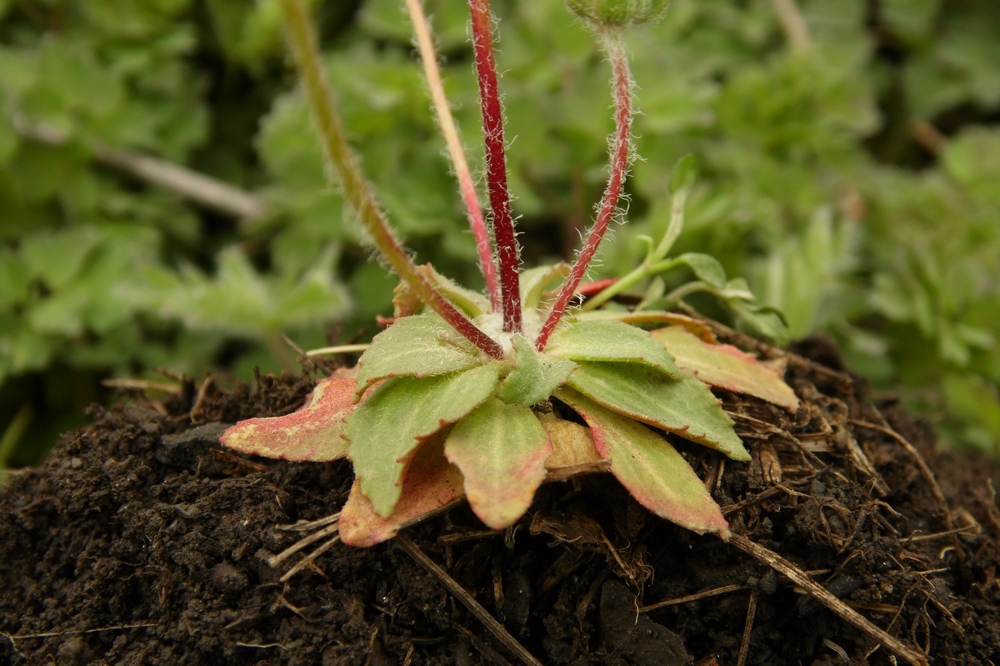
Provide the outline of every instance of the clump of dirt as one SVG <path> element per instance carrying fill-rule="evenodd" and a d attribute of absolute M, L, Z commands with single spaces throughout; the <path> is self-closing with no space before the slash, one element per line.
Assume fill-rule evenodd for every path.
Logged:
<path fill-rule="evenodd" d="M 889 399 L 871 400 L 863 383 L 845 372 L 831 347 L 815 341 L 788 355 L 722 329 L 726 339 L 787 367 L 786 377 L 804 403 L 794 416 L 748 396 L 717 392 L 754 457 L 750 464 L 733 463 L 703 448 L 675 442 L 712 490 L 737 535 L 731 544 L 685 531 L 647 513 L 607 474 L 544 486 L 528 515 L 505 533 L 486 530 L 463 505 L 406 532 L 404 539 L 364 550 L 334 544 L 296 575 L 281 581 L 294 558 L 273 569 L 266 561 L 304 535 L 281 527 L 334 514 L 346 498 L 352 479 L 348 463 L 297 464 L 240 457 L 217 446 L 220 431 L 241 418 L 288 413 L 301 405 L 313 382 L 303 377 L 265 378 L 252 387 L 197 391 L 192 384 L 170 400 L 139 399 L 107 411 L 94 409 L 92 426 L 65 435 L 42 468 L 18 473 L 0 497 L 0 662 L 14 664 L 502 664 L 521 659 L 499 635 L 546 664 L 892 664 L 927 657 L 935 664 L 992 664 L 1000 655 L 999 513 L 993 489 L 998 469 L 978 454 L 934 452 L 932 430 Z M 820 603 L 806 585 L 821 588 L 897 642 L 881 646 L 872 633 Z M 806 582 L 793 583 L 768 560 L 773 554 L 806 574 Z M 504 629 L 491 630 L 461 602 L 478 602 Z M 460 587 L 457 595 L 428 570 L 435 564 Z"/>

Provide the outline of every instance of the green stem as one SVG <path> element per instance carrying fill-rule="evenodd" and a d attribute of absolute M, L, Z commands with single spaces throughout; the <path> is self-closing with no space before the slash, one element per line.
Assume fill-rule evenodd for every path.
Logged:
<path fill-rule="evenodd" d="M 307 96 L 320 136 L 325 155 L 336 172 L 346 197 L 358 215 L 377 249 L 399 276 L 424 302 L 458 332 L 489 356 L 502 359 L 502 347 L 474 324 L 441 295 L 418 271 L 410 256 L 394 236 L 378 207 L 370 188 L 362 174 L 356 159 L 347 143 L 333 96 L 327 85 L 322 71 L 317 41 L 306 8 L 301 0 L 281 0 L 291 45 L 296 58 Z"/>
<path fill-rule="evenodd" d="M 679 263 L 674 260 L 663 260 L 671 249 L 683 226 L 686 201 L 688 190 L 684 188 L 677 191 L 672 197 L 671 217 L 668 227 L 656 248 L 647 254 L 642 263 L 622 278 L 586 301 L 581 308 L 584 311 L 591 311 L 650 276 L 670 269 Z"/>

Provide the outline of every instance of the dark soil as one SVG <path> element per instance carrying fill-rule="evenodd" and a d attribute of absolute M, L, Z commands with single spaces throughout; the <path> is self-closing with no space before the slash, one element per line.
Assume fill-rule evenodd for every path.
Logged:
<path fill-rule="evenodd" d="M 22 664 L 504 664 L 518 659 L 398 542 L 361 550 L 337 544 L 285 584 L 278 580 L 295 558 L 273 569 L 264 561 L 303 535 L 278 527 L 336 512 L 352 481 L 348 464 L 294 464 L 241 457 L 220 449 L 216 440 L 223 427 L 245 417 L 287 413 L 300 405 L 313 384 L 307 379 L 284 378 L 197 396 L 193 386 L 167 401 L 139 399 L 109 411 L 94 409 L 92 426 L 65 435 L 42 468 L 20 472 L 0 495 L 0 663 Z M 1000 664 L 1000 580 L 997 575 L 1000 514 L 994 498 L 997 468 L 978 455 L 933 451 L 933 431 L 888 399 L 873 401 L 862 384 L 842 371 L 833 349 L 816 342 L 788 357 L 787 379 L 805 403 L 794 417 L 755 399 L 719 393 L 754 456 L 750 465 L 725 462 L 711 451 L 679 443 L 725 509 L 733 530 L 790 560 L 842 601 L 937 664 Z M 760 561 L 715 537 L 694 535 L 647 514 L 606 474 L 544 486 L 529 514 L 513 530 L 487 532 L 463 505 L 404 533 L 545 664 L 897 664 L 890 652 Z M 939 496 L 919 458 L 925 458 L 944 496 Z M 638 610 L 671 599 L 680 603 Z M 780 353 L 757 346 L 769 358 Z"/>

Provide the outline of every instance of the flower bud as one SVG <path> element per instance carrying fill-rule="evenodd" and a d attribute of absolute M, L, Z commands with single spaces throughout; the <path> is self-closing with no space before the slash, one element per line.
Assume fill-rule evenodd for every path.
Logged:
<path fill-rule="evenodd" d="M 599 28 L 620 28 L 654 21 L 660 18 L 666 10 L 669 3 L 668 0 L 565 0 L 568 8 L 577 15 L 594 24 Z"/>

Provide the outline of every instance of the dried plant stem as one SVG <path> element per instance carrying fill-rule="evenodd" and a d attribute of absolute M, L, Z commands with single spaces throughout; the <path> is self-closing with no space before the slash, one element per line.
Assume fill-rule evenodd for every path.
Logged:
<path fill-rule="evenodd" d="M 418 48 L 439 123 L 445 139 L 475 240 L 481 268 L 493 310 L 498 311 L 502 308 L 495 264 L 494 266 L 491 241 L 485 223 L 475 187 L 455 122 L 445 95 L 428 21 L 419 0 L 405 0 L 413 24 Z"/>
<path fill-rule="evenodd" d="M 469 0 L 476 66 L 480 92 L 480 103 L 484 127 L 485 159 L 490 202 L 493 215 L 493 231 L 497 249 L 503 318 L 503 331 L 512 333 L 522 331 L 519 279 L 519 254 L 511 211 L 507 179 L 502 108 L 500 100 L 493 46 L 493 20 L 488 0 Z"/>
<path fill-rule="evenodd" d="M 631 102 L 632 83 L 627 54 L 619 32 L 608 30 L 602 34 L 603 44 L 613 71 L 612 85 L 615 108 L 615 129 L 611 152 L 611 171 L 596 220 L 588 233 L 585 243 L 547 318 L 535 343 L 538 350 L 543 350 L 549 337 L 576 293 L 577 288 L 585 274 L 617 210 L 632 155 L 631 140 L 632 107 Z"/>
<path fill-rule="evenodd" d="M 308 13 L 302 0 L 281 0 L 289 37 L 300 71 L 308 101 L 316 121 L 325 155 L 336 172 L 345 195 L 360 218 L 377 249 L 403 281 L 432 309 L 457 331 L 485 353 L 494 358 L 503 358 L 502 347 L 461 313 L 420 274 L 410 257 L 390 230 L 346 140 L 334 99 L 323 76 L 317 44 Z"/>

